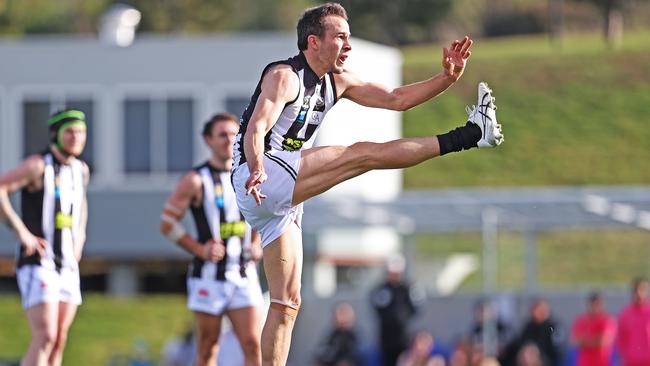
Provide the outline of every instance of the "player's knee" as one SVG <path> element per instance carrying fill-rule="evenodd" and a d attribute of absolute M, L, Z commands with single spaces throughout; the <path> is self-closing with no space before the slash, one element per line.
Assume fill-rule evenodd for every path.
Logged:
<path fill-rule="evenodd" d="M 43 330 L 34 334 L 34 341 L 38 344 L 39 348 L 44 349 L 52 349 L 57 341 L 57 333 L 55 329 L 43 329 Z"/>
<path fill-rule="evenodd" d="M 217 348 L 218 339 L 218 335 L 216 334 L 208 334 L 202 333 L 204 334 L 200 334 L 197 338 L 197 341 L 198 345 L 201 350 L 205 350 L 206 352 L 211 353 L 213 349 Z"/>
<path fill-rule="evenodd" d="M 207 365 L 209 361 L 215 358 L 218 350 L 218 346 L 216 342 L 212 342 L 207 340 L 198 340 L 197 355 L 198 363 L 201 365 Z"/>
<path fill-rule="evenodd" d="M 357 142 L 353 144 L 348 147 L 353 153 L 355 166 L 365 171 L 375 168 L 377 160 L 377 147 L 380 146 L 376 143 L 370 142 L 361 141 L 363 142 Z"/>
<path fill-rule="evenodd" d="M 239 340 L 240 344 L 245 355 L 250 357 L 259 355 L 261 351 L 260 340 L 256 336 L 251 335 L 243 337 Z"/>
<path fill-rule="evenodd" d="M 59 332 L 55 339 L 55 348 L 63 348 L 65 345 L 67 341 L 67 333 L 61 332 Z"/>
<path fill-rule="evenodd" d="M 287 316 L 288 318 L 295 319 L 297 316 L 300 306 L 299 295 L 297 301 L 292 300 L 270 299 L 270 308 L 283 314 Z"/>

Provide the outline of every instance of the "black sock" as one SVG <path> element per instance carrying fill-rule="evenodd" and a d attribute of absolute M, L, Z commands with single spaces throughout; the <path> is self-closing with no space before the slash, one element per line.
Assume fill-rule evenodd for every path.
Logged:
<path fill-rule="evenodd" d="M 437 135 L 439 143 L 441 156 L 451 152 L 456 152 L 469 149 L 477 146 L 478 141 L 481 139 L 482 135 L 480 127 L 472 122 L 467 122 L 465 126 L 462 126 L 450 131 L 445 134 Z"/>

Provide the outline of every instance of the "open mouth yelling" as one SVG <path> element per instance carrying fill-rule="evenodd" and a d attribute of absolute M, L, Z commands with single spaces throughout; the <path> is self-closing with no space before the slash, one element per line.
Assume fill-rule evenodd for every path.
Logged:
<path fill-rule="evenodd" d="M 339 64 L 342 65 L 344 64 L 348 56 L 346 55 L 340 55 L 337 61 L 338 61 Z"/>

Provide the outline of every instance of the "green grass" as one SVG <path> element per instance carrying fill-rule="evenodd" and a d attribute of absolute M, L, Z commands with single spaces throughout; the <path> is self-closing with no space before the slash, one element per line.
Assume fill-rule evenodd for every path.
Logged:
<path fill-rule="evenodd" d="M 475 85 L 480 80 L 488 81 L 497 99 L 499 121 L 503 125 L 506 141 L 500 148 L 493 151 L 470 152 L 433 160 L 405 171 L 405 188 L 423 188 L 457 186 L 529 186 L 554 185 L 649 184 L 650 130 L 647 126 L 650 101 L 650 46 L 648 33 L 627 34 L 621 49 L 615 51 L 609 50 L 598 36 L 578 36 L 566 38 L 561 48 L 552 47 L 546 37 L 520 37 L 477 41 L 466 73 L 458 84 L 441 97 L 404 113 L 404 136 L 418 136 L 444 132 L 465 121 L 464 105 L 475 104 Z M 404 48 L 404 82 L 412 82 L 426 78 L 439 70 L 440 46 L 419 46 Z"/>
<path fill-rule="evenodd" d="M 63 365 L 106 365 L 112 355 L 135 355 L 134 343 L 142 339 L 148 346 L 150 356 L 154 359 L 158 359 L 163 345 L 170 337 L 182 335 L 191 324 L 191 313 L 185 308 L 185 295 L 148 296 L 131 299 L 122 299 L 93 294 L 84 296 L 84 303 L 79 309 L 76 319 L 71 328 Z M 2 322 L 0 329 L 0 359 L 18 359 L 27 348 L 30 334 L 26 319 L 18 296 L 1 296 L 0 301 L 0 318 Z"/>

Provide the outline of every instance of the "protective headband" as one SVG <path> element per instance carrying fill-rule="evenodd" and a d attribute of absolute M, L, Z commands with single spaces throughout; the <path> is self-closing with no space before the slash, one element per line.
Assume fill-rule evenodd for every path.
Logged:
<path fill-rule="evenodd" d="M 48 124 L 50 131 L 56 132 L 52 138 L 52 141 L 59 149 L 63 151 L 62 136 L 65 129 L 73 125 L 82 125 L 86 128 L 85 115 L 83 112 L 78 110 L 69 109 L 63 111 L 57 112 L 48 119 Z"/>

